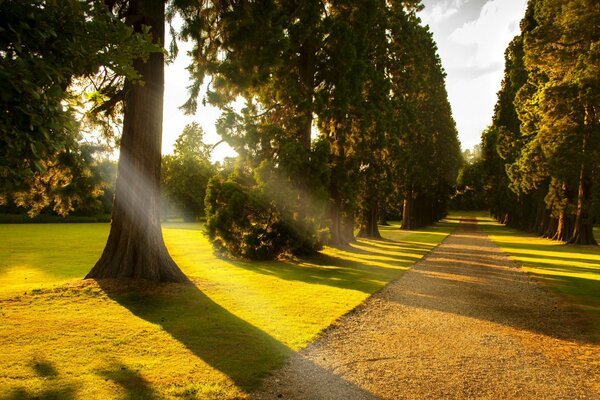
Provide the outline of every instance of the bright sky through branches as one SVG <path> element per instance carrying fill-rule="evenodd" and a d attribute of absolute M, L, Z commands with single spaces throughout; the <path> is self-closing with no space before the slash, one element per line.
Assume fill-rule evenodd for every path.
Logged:
<path fill-rule="evenodd" d="M 490 124 L 497 93 L 502 80 L 504 64 L 504 52 L 509 42 L 519 31 L 519 23 L 525 12 L 526 0 L 424 0 L 425 9 L 421 14 L 424 23 L 429 25 L 433 33 L 444 68 L 447 74 L 446 83 L 450 101 L 463 149 L 471 148 L 480 141 L 480 134 L 485 127 Z M 214 125 L 220 113 L 217 108 L 200 106 L 195 116 L 185 116 L 179 108 L 187 99 L 188 73 L 185 68 L 190 63 L 186 53 L 190 44 L 180 43 L 180 53 L 175 62 L 167 66 L 165 80 L 165 101 L 163 131 L 163 153 L 172 153 L 175 140 L 187 124 L 195 121 L 201 124 L 206 134 L 205 141 L 209 143 L 215 143 L 219 141 Z M 213 161 L 236 154 L 225 144 L 221 144 L 213 151 Z"/>

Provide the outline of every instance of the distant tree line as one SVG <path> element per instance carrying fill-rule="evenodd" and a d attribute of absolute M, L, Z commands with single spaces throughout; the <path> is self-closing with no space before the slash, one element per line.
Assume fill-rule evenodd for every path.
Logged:
<path fill-rule="evenodd" d="M 489 210 L 485 188 L 486 188 L 486 176 L 483 167 L 483 162 L 480 145 L 476 145 L 473 150 L 466 149 L 463 153 L 463 163 L 458 173 L 455 188 L 455 192 L 451 197 L 448 205 L 451 210 Z"/>
<path fill-rule="evenodd" d="M 534 232 L 545 237 L 576 244 L 596 244 L 591 227 L 600 220 L 600 131 L 599 127 L 600 95 L 600 3 L 594 0 L 530 0 L 521 27 L 521 33 L 513 39 L 506 51 L 505 73 L 495 110 L 492 125 L 482 133 L 483 166 L 485 171 L 488 200 L 492 215 L 507 225 Z"/>

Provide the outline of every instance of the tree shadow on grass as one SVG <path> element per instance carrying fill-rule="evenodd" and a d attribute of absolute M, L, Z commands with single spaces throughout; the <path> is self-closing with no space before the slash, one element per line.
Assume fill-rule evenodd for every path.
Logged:
<path fill-rule="evenodd" d="M 53 364 L 47 361 L 32 360 L 31 366 L 38 376 L 48 378 L 53 378 L 58 376 L 58 373 Z"/>
<path fill-rule="evenodd" d="M 148 381 L 141 376 L 138 371 L 134 371 L 123 364 L 119 363 L 115 363 L 110 367 L 97 372 L 97 374 L 107 380 L 109 380 L 122 387 L 125 391 L 125 396 L 122 400 L 159 400 L 161 397 L 155 393 Z"/>
<path fill-rule="evenodd" d="M 413 255 L 394 254 L 389 250 L 380 248 L 363 242 L 358 245 L 351 245 L 338 247 L 328 254 L 320 253 L 316 255 L 287 261 L 261 262 L 229 261 L 231 265 L 261 274 L 273 276 L 287 281 L 298 281 L 360 291 L 368 294 L 375 292 L 391 280 L 397 277 L 412 264 L 427 252 L 419 249 L 413 249 Z M 422 254 L 416 257 L 414 253 Z"/>
<path fill-rule="evenodd" d="M 16 387 L 9 393 L 7 397 L 0 396 L 1 399 L 14 400 L 70 400 L 75 399 L 76 389 L 73 385 L 62 385 L 54 379 L 59 377 L 58 371 L 52 363 L 44 360 L 35 359 L 30 362 L 30 366 L 38 377 L 45 379 L 44 386 L 41 391 L 31 390 L 24 387 Z"/>
<path fill-rule="evenodd" d="M 238 387 L 247 392 L 257 389 L 264 377 L 282 365 L 294 352 L 290 348 L 257 327 L 241 319 L 210 299 L 194 285 L 174 284 L 160 284 L 144 281 L 127 281 L 99 280 L 98 283 L 108 296 L 140 318 L 158 325 L 193 353 L 212 367 L 220 371 L 232 379 Z M 328 370 L 321 369 L 320 373 L 338 381 L 344 380 Z M 360 392 L 363 391 L 344 381 L 344 385 Z M 122 382 L 124 386 L 130 383 Z M 121 376 L 123 382 L 126 377 Z"/>

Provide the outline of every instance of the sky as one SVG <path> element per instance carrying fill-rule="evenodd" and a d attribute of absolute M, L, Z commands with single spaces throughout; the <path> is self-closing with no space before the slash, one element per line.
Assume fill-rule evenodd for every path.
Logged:
<path fill-rule="evenodd" d="M 504 52 L 511 39 L 519 33 L 519 23 L 525 12 L 526 0 L 423 0 L 425 7 L 420 15 L 424 23 L 429 25 L 437 45 L 442 64 L 447 74 L 446 85 L 454 117 L 463 149 L 471 148 L 480 142 L 481 133 L 491 122 L 496 96 L 502 80 L 504 65 Z M 215 130 L 215 123 L 220 114 L 219 110 L 213 107 L 200 105 L 197 114 L 187 117 L 179 108 L 187 99 L 188 74 L 185 68 L 190 62 L 185 52 L 190 49 L 190 44 L 179 43 L 180 53 L 176 60 L 165 68 L 165 97 L 163 131 L 163 154 L 172 153 L 174 142 L 187 123 L 199 122 L 205 131 L 205 143 L 215 143 L 221 141 Z M 227 144 L 222 143 L 213 150 L 213 162 L 235 154 Z"/>
<path fill-rule="evenodd" d="M 471 148 L 480 142 L 481 133 L 490 123 L 503 76 L 504 66 L 504 52 L 510 42 L 519 32 L 519 23 L 525 13 L 526 0 L 423 0 L 425 7 L 420 16 L 424 23 L 429 25 L 438 46 L 438 52 L 447 75 L 446 86 L 454 117 L 463 149 Z"/>

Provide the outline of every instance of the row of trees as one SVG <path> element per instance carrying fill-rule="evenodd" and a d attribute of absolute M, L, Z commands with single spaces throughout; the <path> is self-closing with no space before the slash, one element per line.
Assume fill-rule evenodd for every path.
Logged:
<path fill-rule="evenodd" d="M 316 1 L 264 0 L 247 2 L 180 0 L 123 0 L 54 2 L 35 0 L 6 2 L 1 11 L 11 35 L 2 35 L 1 67 L 4 109 L 0 121 L 3 134 L 0 201 L 21 190 L 31 190 L 36 179 L 47 176 L 51 162 L 62 166 L 61 157 L 77 149 L 82 109 L 89 123 L 106 128 L 122 120 L 119 161 L 110 234 L 104 251 L 88 278 L 129 277 L 181 282 L 188 280 L 168 255 L 160 229 L 161 134 L 164 85 L 164 23 L 178 13 L 184 22 L 176 37 L 193 41 L 190 98 L 184 108 L 193 113 L 205 77 L 212 79 L 205 100 L 225 110 L 218 126 L 219 133 L 240 155 L 236 164 L 221 169 L 208 184 L 206 203 L 209 233 L 217 249 L 243 257 L 272 258 L 283 252 L 303 253 L 316 251 L 327 235 L 336 244 L 352 241 L 356 222 L 362 236 L 378 237 L 377 221 L 389 211 L 402 211 L 404 229 L 412 229 L 440 219 L 460 162 L 459 145 L 444 86 L 444 74 L 429 30 L 421 25 L 416 13 L 421 6 L 419 0 Z M 166 169 L 187 169 L 206 148 L 185 153 L 183 144 L 164 164 Z M 39 185 L 40 191 L 57 194 L 53 201 L 60 201 L 60 188 L 67 188 L 77 176 L 77 170 L 65 167 L 59 184 Z M 241 111 L 231 105 L 241 98 L 246 102 Z"/>
<path fill-rule="evenodd" d="M 510 44 L 506 52 L 505 76 L 499 93 L 492 125 L 482 135 L 483 164 L 487 178 L 488 196 L 492 214 L 502 222 L 518 228 L 532 231 L 549 238 L 579 244 L 595 244 L 592 228 L 593 222 L 600 220 L 600 133 L 599 129 L 600 85 L 600 30 L 597 25 L 600 18 L 600 3 L 593 0 L 529 0 L 525 17 L 521 23 L 521 32 Z"/>
<path fill-rule="evenodd" d="M 402 208 L 403 229 L 412 229 L 432 223 L 444 215 L 446 201 L 460 163 L 459 145 L 444 85 L 444 76 L 430 31 L 421 25 L 416 13 L 420 6 L 418 2 L 390 2 L 373 0 L 360 2 L 349 1 L 255 2 L 223 13 L 217 29 L 221 48 L 228 49 L 215 57 L 197 56 L 191 69 L 198 86 L 206 72 L 212 77 L 208 100 L 225 111 L 218 123 L 218 132 L 240 155 L 235 169 L 210 181 L 207 199 L 208 232 L 217 249 L 242 257 L 271 258 L 283 252 L 308 253 L 317 250 L 325 238 L 338 245 L 353 240 L 355 225 L 360 236 L 380 238 L 377 223 L 389 210 Z M 195 18 L 187 18 L 183 33 L 193 40 L 198 32 L 191 29 L 199 23 Z M 196 54 L 201 54 L 210 40 L 210 33 L 197 40 Z M 241 97 L 246 104 L 239 112 L 229 105 Z M 193 112 L 195 104 L 193 100 L 186 105 Z"/>

